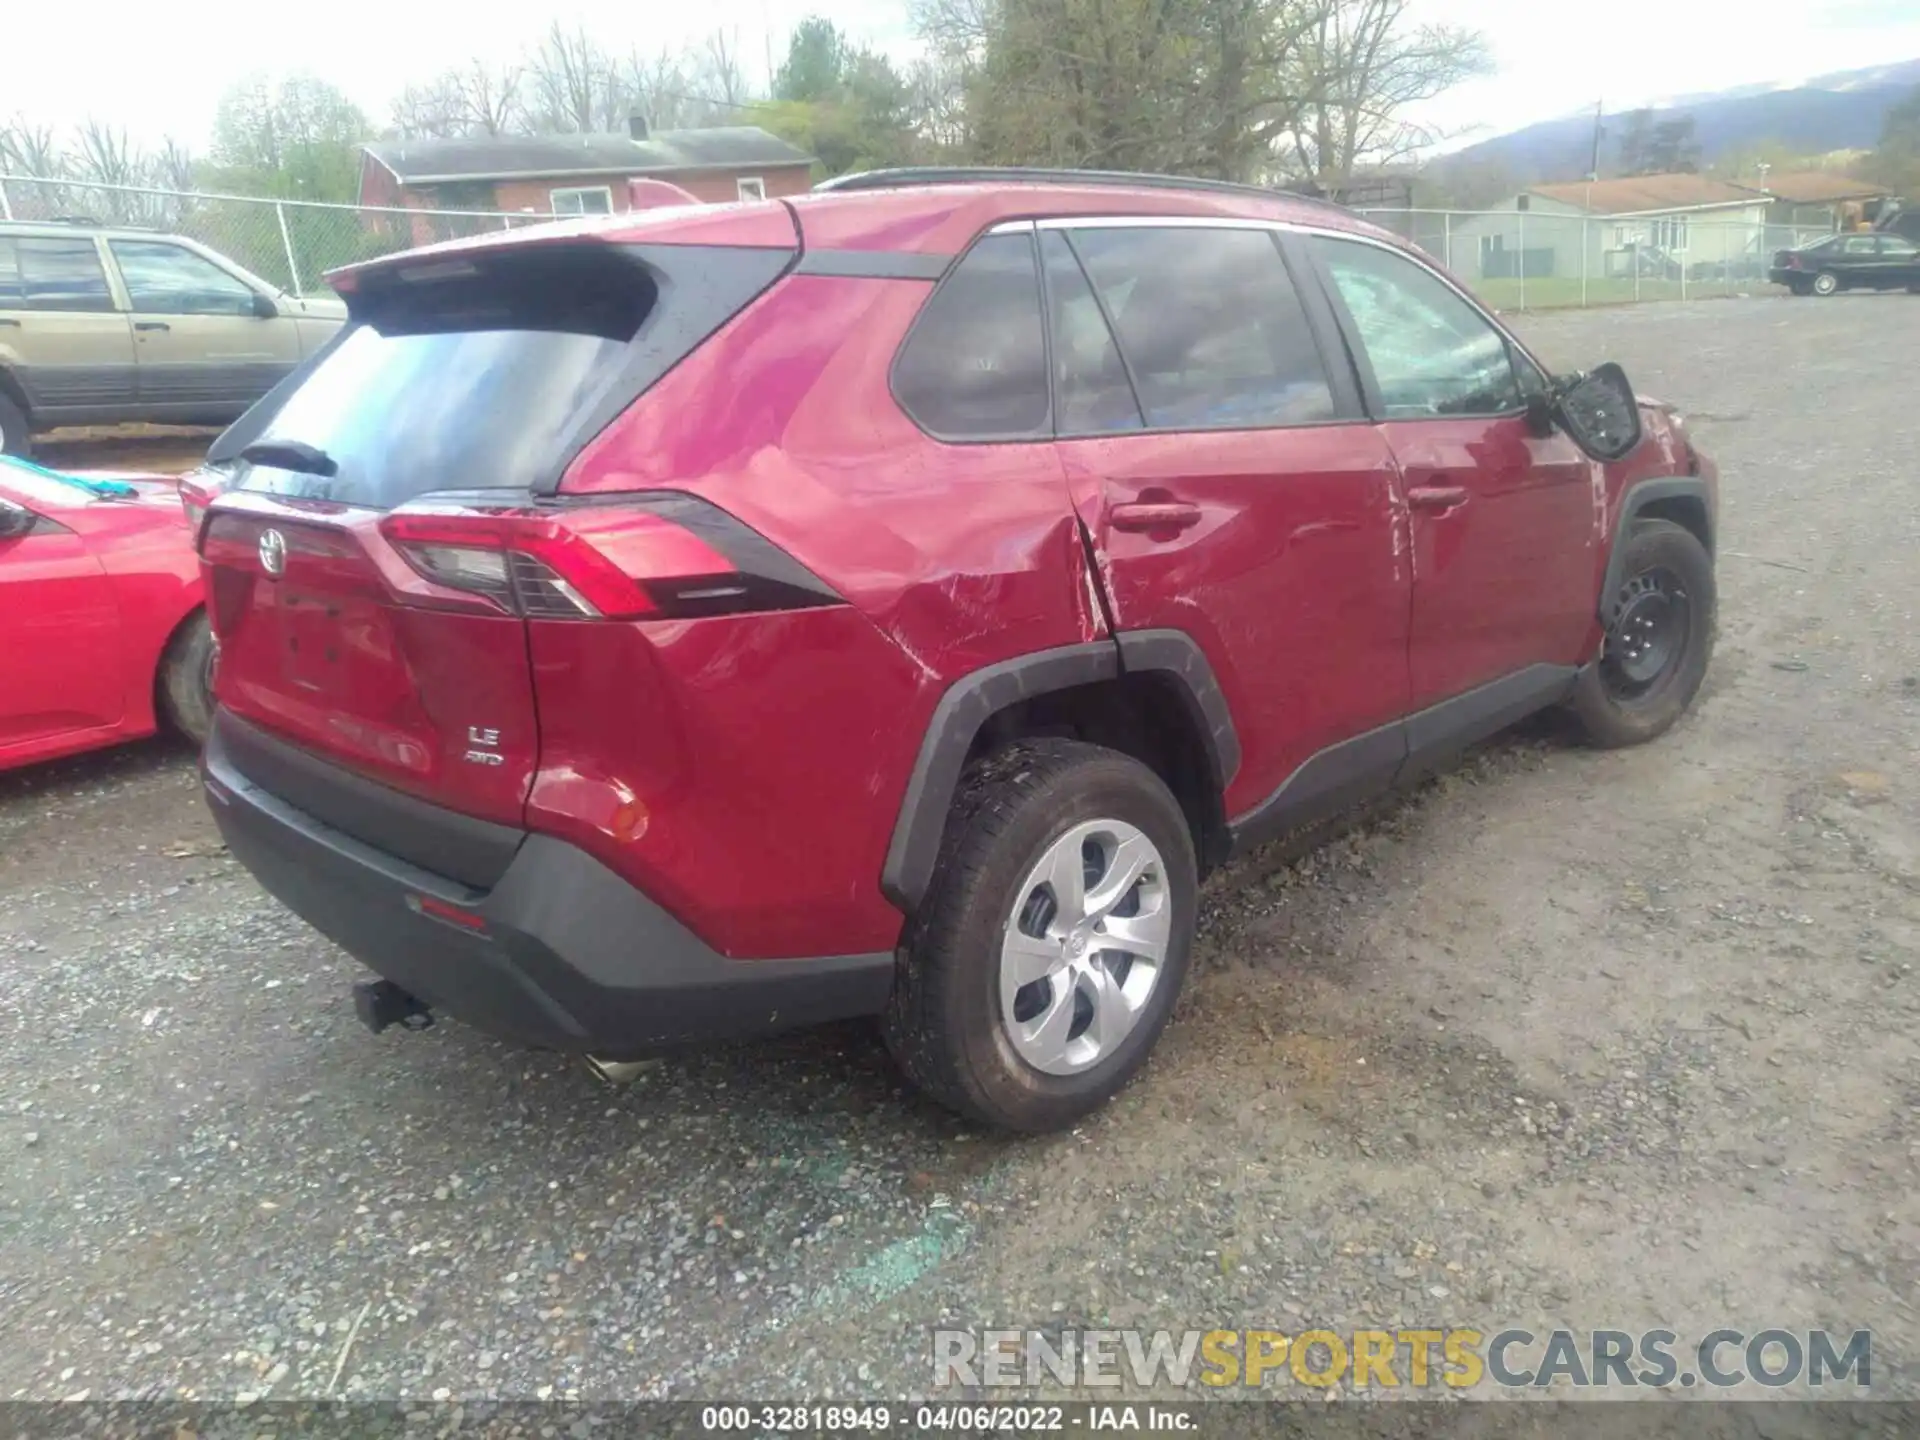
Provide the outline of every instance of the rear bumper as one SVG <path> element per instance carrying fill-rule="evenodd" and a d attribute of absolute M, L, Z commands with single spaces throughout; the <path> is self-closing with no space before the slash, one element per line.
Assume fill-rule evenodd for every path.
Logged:
<path fill-rule="evenodd" d="M 283 904 L 374 971 L 440 1011 L 501 1037 L 545 1048 L 626 1060 L 678 1045 L 748 1037 L 881 1011 L 895 973 L 891 953 L 741 962 L 720 955 L 623 879 L 578 848 L 544 835 L 527 835 L 492 886 L 481 890 L 419 867 L 335 828 L 266 789 L 240 767 L 258 733 L 221 711 L 203 757 L 203 783 L 216 822 L 233 855 Z M 478 918 L 473 928 L 422 911 L 423 898 Z M 450 832 L 467 823 L 446 811 Z"/>
<path fill-rule="evenodd" d="M 1811 275 L 1803 271 L 1778 268 L 1773 268 L 1768 271 L 1768 280 L 1774 284 L 1789 285 L 1802 283 L 1811 279 Z"/>

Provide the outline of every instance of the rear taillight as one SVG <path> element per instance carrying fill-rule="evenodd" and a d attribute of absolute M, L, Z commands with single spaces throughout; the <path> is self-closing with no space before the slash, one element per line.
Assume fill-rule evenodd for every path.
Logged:
<path fill-rule="evenodd" d="M 181 501 L 197 546 L 204 524 L 208 507 L 213 499 L 227 487 L 227 479 L 216 471 L 202 469 L 193 472 L 183 478 L 178 487 Z"/>
<path fill-rule="evenodd" d="M 483 597 L 506 612 L 531 618 L 596 619 L 676 618 L 840 603 L 835 593 L 756 533 L 716 508 L 685 495 L 647 495 L 613 503 L 545 508 L 492 508 L 425 501 L 390 512 L 380 522 L 381 533 L 413 570 L 435 585 Z"/>

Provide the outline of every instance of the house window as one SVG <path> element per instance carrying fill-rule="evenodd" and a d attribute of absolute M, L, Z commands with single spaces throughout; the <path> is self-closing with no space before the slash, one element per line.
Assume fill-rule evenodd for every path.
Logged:
<path fill-rule="evenodd" d="M 595 187 L 557 188 L 551 191 L 552 213 L 556 215 L 588 215 L 611 214 L 613 210 L 611 187 L 599 186 Z"/>
<path fill-rule="evenodd" d="M 1651 222 L 1650 243 L 1657 248 L 1670 251 L 1685 251 L 1687 247 L 1687 218 L 1683 216 L 1657 218 Z"/>
<path fill-rule="evenodd" d="M 766 199 L 764 180 L 759 176 L 743 176 L 736 179 L 737 197 L 742 201 L 754 201 Z"/>

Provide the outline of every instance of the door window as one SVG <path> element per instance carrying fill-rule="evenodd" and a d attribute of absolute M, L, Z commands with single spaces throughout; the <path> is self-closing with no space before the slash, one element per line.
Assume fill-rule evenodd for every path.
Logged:
<path fill-rule="evenodd" d="M 1384 419 L 1452 415 L 1500 415 L 1522 407 L 1521 391 L 1505 338 L 1484 316 L 1435 274 L 1405 257 L 1376 245 L 1316 237 L 1314 242 L 1355 325 L 1380 392 Z"/>
<path fill-rule="evenodd" d="M 1041 242 L 1051 319 L 1052 353 L 1059 434 L 1086 435 L 1141 428 L 1144 422 L 1116 342 L 1094 294 L 1065 236 L 1056 230 L 1042 233 Z"/>
<path fill-rule="evenodd" d="M 110 246 L 128 291 L 131 308 L 134 313 L 215 316 L 251 316 L 256 314 L 256 292 L 220 267 L 181 246 L 155 241 L 111 240 Z"/>
<path fill-rule="evenodd" d="M 1271 234 L 1259 229 L 1140 226 L 1076 230 L 1071 242 L 1112 319 L 1148 427 L 1169 429 L 1258 428 L 1319 423 L 1339 418 L 1322 358 Z"/>
<path fill-rule="evenodd" d="M 1876 254 L 1876 237 L 1868 235 L 1847 236 L 1840 247 L 1843 254 L 1850 256 L 1867 257 Z"/>
<path fill-rule="evenodd" d="M 1031 233 L 988 236 L 973 247 L 927 302 L 894 365 L 893 386 L 900 405 L 927 431 L 939 438 L 959 440 L 1032 438 L 1050 433 L 1050 407 L 1038 279 Z"/>
<path fill-rule="evenodd" d="M 1882 235 L 1879 239 L 1879 253 L 1884 258 L 1902 260 L 1911 260 L 1920 254 L 1920 247 L 1905 239 L 1889 235 Z M 4 286 L 4 277 L 0 274 L 0 286 Z"/>
<path fill-rule="evenodd" d="M 116 309 L 95 242 L 90 238 L 33 237 L 24 235 L 15 241 L 22 309 L 42 311 L 110 312 Z"/>

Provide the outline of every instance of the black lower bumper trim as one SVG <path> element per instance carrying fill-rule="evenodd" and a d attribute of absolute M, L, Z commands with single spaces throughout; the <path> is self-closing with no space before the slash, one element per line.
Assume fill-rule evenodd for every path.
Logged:
<path fill-rule="evenodd" d="M 216 725 L 203 761 L 204 784 L 214 817 L 231 852 L 280 902 L 421 1005 L 522 1044 L 626 1060 L 680 1045 L 750 1037 L 881 1012 L 891 990 L 895 964 L 890 953 L 798 959 L 733 960 L 718 954 L 629 883 L 580 849 L 551 837 L 530 834 L 491 889 L 480 891 L 410 864 L 335 829 L 259 786 L 235 764 Z M 442 919 L 449 906 L 478 919 L 471 926 Z"/>

